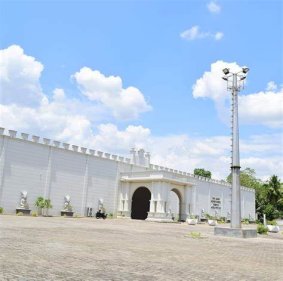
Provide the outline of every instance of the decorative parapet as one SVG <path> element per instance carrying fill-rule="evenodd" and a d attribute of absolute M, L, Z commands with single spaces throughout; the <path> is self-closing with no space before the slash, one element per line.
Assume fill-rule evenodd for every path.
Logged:
<path fill-rule="evenodd" d="M 110 159 L 110 153 L 104 153 L 104 157 L 108 159 Z"/>
<path fill-rule="evenodd" d="M 180 175 L 199 180 L 219 184 L 231 188 L 231 184 L 222 180 L 209 179 L 204 177 L 202 177 L 189 173 L 178 170 L 174 170 L 170 168 L 157 165 L 149 163 L 148 168 L 146 169 L 163 172 L 164 171 L 168 173 L 177 174 L 174 176 L 180 177 Z M 114 155 L 109 154 L 111 153 L 104 153 L 102 151 L 97 151 L 97 155 L 95 155 L 96 150 L 90 149 L 88 151 L 90 155 L 95 156 L 102 157 L 104 154 L 105 158 L 112 160 L 119 161 L 127 164 L 131 164 L 131 159 L 120 156 Z M 79 146 L 75 145 L 72 145 L 73 152 L 84 153 L 84 155 L 87 151 L 87 148 L 81 146 L 79 152 Z M 8 130 L 9 136 L 12 138 L 16 138 L 18 132 L 14 130 Z M 31 142 L 38 143 L 41 137 L 33 135 Z M 241 190 L 252 192 L 254 193 L 256 190 L 242 186 L 241 185 Z M 22 139 L 26 141 L 30 141 L 28 138 L 29 134 L 21 133 Z M 50 145 L 51 140 L 47 138 L 43 138 L 43 144 Z M 54 146 L 60 148 L 60 141 L 53 141 Z M 68 143 L 63 143 L 63 148 L 68 150 L 70 146 Z M 5 129 L 6 128 L 0 127 L 0 135 L 4 135 Z M 145 156 L 147 156 L 149 161 L 150 155 L 149 153 L 145 153 Z"/>
<path fill-rule="evenodd" d="M 38 143 L 40 139 L 40 137 L 35 135 L 32 136 L 32 141 L 36 143 Z"/>
<path fill-rule="evenodd" d="M 78 152 L 78 146 L 74 145 L 72 145 L 72 147 L 73 151 Z"/>
<path fill-rule="evenodd" d="M 70 146 L 70 144 L 66 143 L 64 143 L 62 144 L 64 149 L 68 150 Z"/>
<path fill-rule="evenodd" d="M 29 134 L 25 133 L 21 133 L 21 136 L 23 140 L 28 140 Z"/>
<path fill-rule="evenodd" d="M 11 138 L 15 138 L 17 134 L 17 131 L 13 130 L 9 130 L 9 135 Z"/>
<path fill-rule="evenodd" d="M 43 143 L 47 145 L 49 145 L 51 141 L 51 140 L 47 138 L 43 138 Z"/>
<path fill-rule="evenodd" d="M 55 147 L 59 148 L 60 146 L 60 144 L 61 142 L 53 140 L 53 143 Z"/>

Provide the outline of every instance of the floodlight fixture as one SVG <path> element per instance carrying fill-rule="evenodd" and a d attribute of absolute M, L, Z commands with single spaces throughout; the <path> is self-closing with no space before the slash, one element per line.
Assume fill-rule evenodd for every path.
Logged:
<path fill-rule="evenodd" d="M 225 68 L 224 67 L 223 72 L 225 75 L 229 74 L 229 69 L 228 68 Z"/>
<path fill-rule="evenodd" d="M 223 80 L 228 81 L 228 78 L 226 77 L 222 77 Z"/>
<path fill-rule="evenodd" d="M 247 76 L 242 76 L 240 79 L 241 81 L 247 78 L 245 77 Z"/>
<path fill-rule="evenodd" d="M 242 72 L 246 74 L 249 70 L 249 68 L 245 67 L 243 69 L 242 67 Z"/>

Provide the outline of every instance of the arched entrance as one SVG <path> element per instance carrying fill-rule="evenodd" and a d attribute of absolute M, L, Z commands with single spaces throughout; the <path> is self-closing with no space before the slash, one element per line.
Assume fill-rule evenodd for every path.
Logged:
<path fill-rule="evenodd" d="M 133 219 L 137 219 L 144 220 L 147 218 L 150 206 L 151 192 L 145 187 L 139 187 L 134 193 L 132 199 L 131 218 Z"/>
<path fill-rule="evenodd" d="M 174 216 L 174 220 L 180 221 L 181 219 L 181 196 L 178 190 L 176 189 L 172 189 L 169 194 L 169 211 L 172 215 L 173 218 Z"/>

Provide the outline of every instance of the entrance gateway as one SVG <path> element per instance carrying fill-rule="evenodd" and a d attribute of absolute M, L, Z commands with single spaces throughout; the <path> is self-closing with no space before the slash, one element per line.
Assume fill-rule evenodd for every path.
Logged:
<path fill-rule="evenodd" d="M 151 171 L 122 173 L 119 189 L 118 213 L 118 217 L 156 221 L 166 221 L 171 222 L 173 217 L 179 220 L 186 220 L 189 213 L 194 211 L 194 202 L 195 198 L 194 193 L 195 188 L 192 183 L 188 182 L 186 177 L 175 175 L 166 171 Z M 172 204 L 172 192 L 173 194 L 173 198 L 177 198 L 178 204 Z"/>
<path fill-rule="evenodd" d="M 134 193 L 132 199 L 131 218 L 133 219 L 137 219 L 144 220 L 147 218 L 150 207 L 150 202 L 151 194 L 149 190 L 145 187 L 139 187 Z"/>

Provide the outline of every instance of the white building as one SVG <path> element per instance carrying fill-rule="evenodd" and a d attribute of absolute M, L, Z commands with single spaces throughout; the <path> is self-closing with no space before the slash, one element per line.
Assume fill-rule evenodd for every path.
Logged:
<path fill-rule="evenodd" d="M 39 196 L 51 199 L 53 207 L 49 213 L 54 216 L 59 215 L 64 205 L 64 197 L 69 194 L 74 213 L 86 216 L 88 208 L 92 208 L 95 213 L 98 208 L 99 201 L 102 201 L 107 212 L 119 217 L 155 220 L 167 220 L 172 218 L 170 196 L 171 191 L 177 194 L 179 201 L 179 214 L 174 214 L 184 220 L 191 214 L 203 217 L 205 213 L 229 218 L 231 207 L 231 185 L 227 183 L 195 176 L 189 173 L 150 164 L 150 154 L 141 149 L 137 151 L 131 149 L 131 159 L 69 144 L 29 135 L 24 133 L 20 134 L 12 130 L 6 131 L 0 127 L 0 207 L 4 208 L 5 213 L 14 213 L 19 204 L 21 191 L 27 191 L 27 200 L 31 209 L 36 210 L 34 203 Z M 242 218 L 255 219 L 255 195 L 254 190 L 242 187 L 241 194 Z"/>

